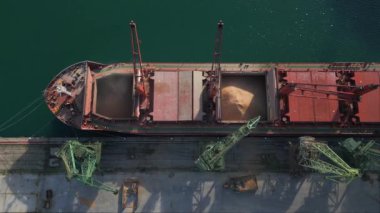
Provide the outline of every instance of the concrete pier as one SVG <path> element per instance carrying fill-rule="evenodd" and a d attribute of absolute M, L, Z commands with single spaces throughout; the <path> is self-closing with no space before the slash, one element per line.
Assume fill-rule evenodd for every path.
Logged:
<path fill-rule="evenodd" d="M 124 179 L 128 177 L 134 177 L 139 179 L 138 207 L 136 212 L 380 212 L 380 203 L 379 182 L 364 182 L 359 179 L 347 184 L 330 182 L 316 175 L 311 175 L 303 177 L 291 177 L 286 174 L 272 173 L 261 173 L 257 175 L 259 189 L 254 193 L 239 193 L 224 189 L 221 185 L 231 176 L 241 175 L 247 173 L 210 173 L 188 172 L 159 172 L 118 173 L 95 177 L 100 180 L 115 187 L 120 187 Z M 110 192 L 100 191 L 83 185 L 75 181 L 67 182 L 63 174 L 53 175 L 19 174 L 12 174 L 0 177 L 0 212 L 122 212 L 120 195 L 114 195 Z M 53 189 L 52 209 L 43 209 L 45 194 L 48 189 Z"/>
<path fill-rule="evenodd" d="M 121 187 L 124 179 L 133 177 L 139 180 L 139 198 L 137 212 L 380 212 L 380 188 L 377 176 L 372 176 L 370 182 L 357 179 L 349 183 L 337 183 L 327 180 L 316 174 L 305 174 L 296 177 L 288 174 L 289 162 L 288 163 L 289 149 L 287 142 L 296 138 L 245 138 L 226 154 L 226 172 L 201 172 L 195 167 L 194 160 L 198 157 L 203 146 L 216 138 L 155 137 L 157 138 L 131 137 L 127 138 L 81 138 L 82 142 L 103 141 L 102 158 L 100 168 L 102 172 L 96 172 L 95 179 L 117 188 Z M 98 190 L 84 185 L 74 180 L 67 182 L 62 165 L 54 154 L 62 143 L 70 138 L 0 138 L 0 172 L 0 212 L 122 212 L 120 195 L 114 195 L 110 192 Z M 223 183 L 231 177 L 249 174 L 256 174 L 259 188 L 255 193 L 237 193 L 223 188 Z M 52 207 L 46 210 L 43 206 L 48 188 L 53 191 Z"/>

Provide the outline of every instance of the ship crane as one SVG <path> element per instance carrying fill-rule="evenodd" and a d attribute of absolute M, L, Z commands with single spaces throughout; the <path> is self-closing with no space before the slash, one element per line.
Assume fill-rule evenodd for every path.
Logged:
<path fill-rule="evenodd" d="M 147 66 L 143 68 L 142 63 L 142 59 L 140 47 L 140 41 L 138 35 L 137 27 L 133 20 L 130 22 L 131 36 L 132 59 L 134 74 L 134 88 L 135 92 L 134 103 L 134 113 L 135 117 L 139 118 L 142 125 L 147 121 L 152 121 L 152 116 L 148 114 L 151 112 L 150 93 L 150 87 L 151 81 L 150 77 L 154 75 L 154 69 Z"/>
<path fill-rule="evenodd" d="M 223 28 L 224 24 L 222 20 L 220 20 L 217 25 L 217 30 L 215 38 L 215 44 L 214 48 L 212 65 L 211 70 L 203 73 L 206 78 L 207 82 L 207 89 L 208 101 L 210 105 L 208 111 L 209 109 L 208 116 L 208 120 L 221 120 L 220 101 L 220 93 L 221 71 L 221 54 L 222 50 L 223 32 Z"/>
<path fill-rule="evenodd" d="M 214 143 L 208 144 L 203 152 L 200 156 L 195 162 L 195 163 L 200 169 L 208 171 L 222 171 L 225 167 L 224 156 L 228 150 L 229 150 L 244 137 L 251 133 L 257 126 L 260 119 L 260 115 L 250 120 L 242 126 L 237 130 L 228 136 Z"/>
<path fill-rule="evenodd" d="M 131 34 L 131 39 L 132 57 L 133 66 L 135 77 L 139 78 L 141 77 L 142 67 L 142 58 L 140 48 L 140 41 L 138 36 L 137 27 L 133 20 L 130 22 Z"/>

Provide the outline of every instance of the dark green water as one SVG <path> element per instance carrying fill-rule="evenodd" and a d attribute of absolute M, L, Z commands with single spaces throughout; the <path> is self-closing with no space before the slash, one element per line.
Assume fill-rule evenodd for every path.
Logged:
<path fill-rule="evenodd" d="M 38 0 L 32 1 L 0 0 L 0 59 L 1 69 L 0 83 L 1 99 L 0 124 L 37 97 L 41 95 L 44 88 L 59 71 L 72 63 L 88 59 L 105 63 L 131 60 L 128 22 L 132 19 L 137 22 L 142 44 L 143 61 L 164 62 L 207 62 L 211 60 L 216 23 L 220 18 L 225 21 L 223 62 L 287 62 L 380 61 L 380 1 L 376 0 L 359 1 L 355 0 L 317 0 L 309 1 L 301 0 L 285 1 L 253 0 L 222 0 L 216 1 L 194 0 L 190 1 L 168 0 L 136 0 L 132 1 L 122 0 L 107 1 L 89 0 L 70 0 L 64 1 Z M 71 136 L 86 134 L 65 126 L 55 119 L 43 104 L 39 109 L 18 125 L 1 132 L 0 136 Z"/>

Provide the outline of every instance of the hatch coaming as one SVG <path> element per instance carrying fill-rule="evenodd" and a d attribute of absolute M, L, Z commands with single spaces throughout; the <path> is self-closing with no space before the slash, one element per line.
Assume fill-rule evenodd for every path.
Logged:
<path fill-rule="evenodd" d="M 130 112 L 134 109 L 131 109 L 130 102 L 133 102 L 133 93 L 134 93 L 132 81 L 133 73 L 128 64 L 124 63 L 117 63 L 96 68 L 88 71 L 86 81 L 86 91 L 82 129 L 96 129 L 96 121 L 103 120 L 114 121 L 119 120 L 123 121 L 128 120 L 136 120 L 133 113 Z"/>
<path fill-rule="evenodd" d="M 221 79 L 219 88 L 220 102 L 217 103 L 217 111 L 221 111 L 217 121 L 224 123 L 243 123 L 252 118 L 252 117 L 261 116 L 262 121 L 272 121 L 275 119 L 273 111 L 276 111 L 274 102 L 272 103 L 276 96 L 276 90 L 267 88 L 276 88 L 275 81 L 270 80 L 273 74 L 273 70 L 268 70 L 257 72 L 231 72 L 227 71 L 221 72 Z"/>
<path fill-rule="evenodd" d="M 182 64 L 181 70 L 176 70 L 171 67 L 172 64 L 161 64 L 157 67 L 153 66 L 156 70 L 151 78 L 152 90 L 152 96 L 150 100 L 151 108 L 149 111 L 154 122 L 202 121 L 204 121 L 205 109 L 209 103 L 205 100 L 204 93 L 205 79 L 202 74 L 202 70 L 207 70 L 205 64 Z M 136 94 L 133 87 L 133 72 L 132 67 L 128 64 L 122 63 L 108 66 L 90 76 L 92 83 L 88 87 L 92 86 L 93 90 L 88 89 L 88 92 L 93 92 L 91 111 L 92 115 L 108 120 L 134 120 L 138 119 L 131 112 Z M 245 76 L 249 75 L 247 85 L 254 83 L 255 79 L 259 77 L 260 87 L 253 91 L 247 91 L 261 93 L 254 99 L 260 98 L 255 104 L 258 108 L 262 103 L 265 107 L 257 113 L 267 119 L 267 111 L 274 111 L 267 109 L 266 92 L 267 85 L 266 80 L 266 70 L 264 68 L 268 69 L 268 65 L 253 66 L 238 64 L 231 65 L 227 64 L 223 72 L 227 77 L 231 75 L 236 76 L 244 81 Z M 220 119 L 219 122 L 228 123 L 245 122 L 253 113 L 249 113 L 244 116 L 237 117 L 233 119 Z M 243 103 L 236 103 L 235 107 L 242 104 Z M 240 85 L 235 85 L 238 89 Z M 227 68 L 232 70 L 225 70 Z M 255 71 L 256 68 L 260 69 Z"/>
<path fill-rule="evenodd" d="M 107 75 L 96 76 L 94 80 L 94 90 L 93 105 L 92 110 L 94 115 L 110 120 L 118 120 L 133 119 L 133 73 L 123 72 L 113 72 L 111 73 L 107 73 Z"/>

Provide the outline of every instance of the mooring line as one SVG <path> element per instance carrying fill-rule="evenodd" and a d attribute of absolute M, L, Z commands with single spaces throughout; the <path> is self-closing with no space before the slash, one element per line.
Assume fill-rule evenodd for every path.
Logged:
<path fill-rule="evenodd" d="M 24 115 L 20 118 L 12 123 L 8 124 L 4 128 L 4 125 L 5 121 L 0 127 L 0 132 L 1 132 L 19 123 L 34 112 L 41 106 L 42 102 L 41 102 L 30 111 L 26 114 Z"/>
<path fill-rule="evenodd" d="M 39 96 L 32 101 L 25 107 L 23 108 L 1 124 L 0 127 L 1 128 L 6 125 L 18 116 L 25 111 L 31 107 L 41 99 L 44 97 L 41 96 Z"/>

